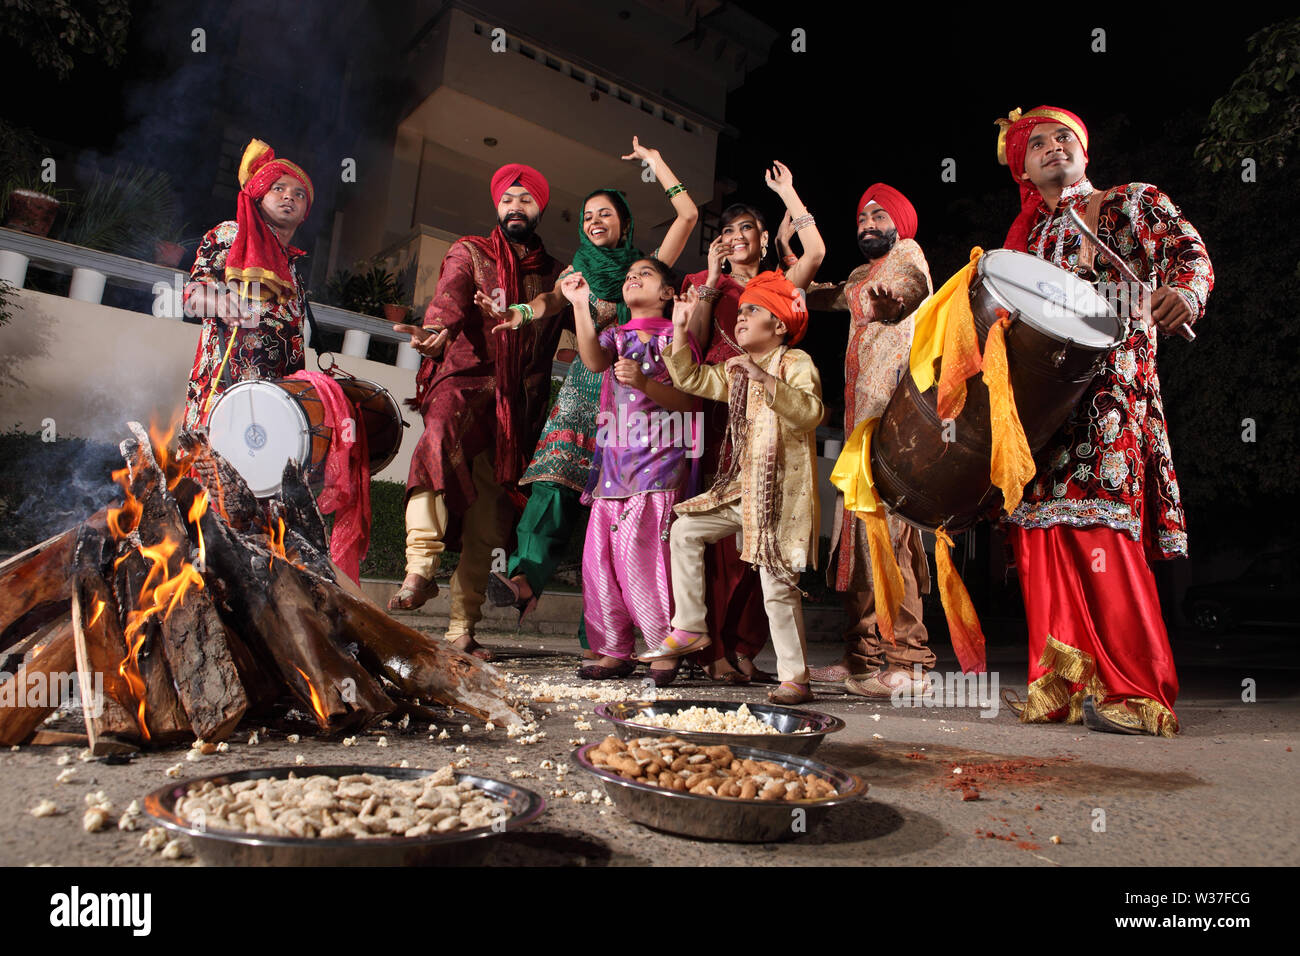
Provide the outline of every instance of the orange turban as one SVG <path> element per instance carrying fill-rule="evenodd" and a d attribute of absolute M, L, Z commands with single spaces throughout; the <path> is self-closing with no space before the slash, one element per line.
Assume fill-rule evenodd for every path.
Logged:
<path fill-rule="evenodd" d="M 740 305 L 751 303 L 765 308 L 785 324 L 788 330 L 788 345 L 795 345 L 805 336 L 808 322 L 808 310 L 801 290 L 788 280 L 781 270 L 761 272 L 748 282 L 739 299 Z"/>
<path fill-rule="evenodd" d="M 917 214 L 912 204 L 899 190 L 882 183 L 876 183 L 869 187 L 858 201 L 857 215 L 861 213 L 868 203 L 873 202 L 879 205 L 889 214 L 895 225 L 899 238 L 915 238 L 918 224 Z"/>
<path fill-rule="evenodd" d="M 1032 183 L 1025 179 L 1025 160 L 1029 139 L 1035 126 L 1042 123 L 1056 123 L 1068 127 L 1080 142 L 1086 162 L 1089 140 L 1086 126 L 1078 116 L 1067 110 L 1048 106 L 1040 106 L 1022 114 L 1019 109 L 1013 110 L 1007 118 L 994 121 L 1000 128 L 997 147 L 997 157 L 1000 164 L 1008 165 L 1011 174 L 1021 190 L 1021 211 L 1008 233 L 1004 246 L 1009 249 L 1027 251 L 1028 236 L 1039 201 L 1039 193 Z"/>
<path fill-rule="evenodd" d="M 527 190 L 542 211 L 546 208 L 549 198 L 549 185 L 545 177 L 536 169 L 528 165 L 515 163 L 502 166 L 492 177 L 490 189 L 493 203 L 499 203 L 506 190 L 517 184 Z"/>

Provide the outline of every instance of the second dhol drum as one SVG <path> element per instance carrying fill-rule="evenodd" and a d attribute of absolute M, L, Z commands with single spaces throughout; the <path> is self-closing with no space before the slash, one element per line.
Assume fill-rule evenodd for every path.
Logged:
<path fill-rule="evenodd" d="M 332 436 L 317 389 L 309 381 L 294 379 L 242 381 L 225 390 L 213 407 L 208 424 L 210 445 L 236 468 L 257 497 L 268 497 L 278 492 L 285 463 L 291 458 L 302 465 L 313 485 L 319 486 L 323 478 L 323 467 Z M 356 411 L 355 426 L 365 434 L 372 476 L 392 462 L 400 446 L 404 422 L 400 408 L 387 390 L 370 381 L 345 376 L 337 381 Z"/>
<path fill-rule="evenodd" d="M 982 351 L 990 327 L 1004 315 L 1013 321 L 1006 335 L 1007 361 L 1016 405 L 1031 453 L 1036 455 L 1071 414 L 1108 355 L 1122 340 L 1122 325 L 1113 307 L 1087 282 L 1039 258 L 1012 250 L 994 250 L 981 256 L 970 288 L 971 308 Z M 921 394 L 910 374 L 904 374 L 875 430 L 871 451 L 872 476 L 878 493 L 889 508 L 910 523 L 930 531 L 942 525 L 948 532 L 960 532 L 993 515 L 1002 503 L 1002 494 L 990 481 L 989 391 L 978 374 L 966 380 L 967 398 L 961 415 L 946 427 L 936 412 L 937 384 Z"/>

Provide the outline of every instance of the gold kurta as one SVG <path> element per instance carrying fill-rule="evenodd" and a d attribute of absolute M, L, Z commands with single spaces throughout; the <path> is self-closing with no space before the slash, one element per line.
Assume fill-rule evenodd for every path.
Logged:
<path fill-rule="evenodd" d="M 815 431 L 824 416 L 819 373 L 808 352 L 780 347 L 754 361 L 778 379 L 774 397 L 763 384 L 749 380 L 746 407 L 748 442 L 742 453 L 739 479 L 718 492 L 711 490 L 674 507 L 679 514 L 702 513 L 740 498 L 742 519 L 741 559 L 751 564 L 760 525 L 760 493 L 766 465 L 765 452 L 772 447 L 777 451 L 776 472 L 781 497 L 776 537 L 780 551 L 794 572 L 816 567 L 819 518 Z M 725 363 L 699 366 L 685 348 L 664 356 L 674 385 L 682 391 L 715 401 L 728 402 L 729 386 Z"/>

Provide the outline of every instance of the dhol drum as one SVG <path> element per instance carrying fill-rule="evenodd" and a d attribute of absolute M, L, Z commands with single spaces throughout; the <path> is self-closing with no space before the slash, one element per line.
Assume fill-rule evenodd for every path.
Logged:
<path fill-rule="evenodd" d="M 269 497 L 279 491 L 285 462 L 292 459 L 300 463 L 317 488 L 323 481 L 323 465 L 330 446 L 332 429 L 325 423 L 325 408 L 315 386 L 306 380 L 288 379 L 242 381 L 230 387 L 215 402 L 208 421 L 210 445 L 236 468 L 257 497 Z M 348 376 L 336 379 L 356 412 L 356 427 L 366 435 L 371 475 L 380 471 L 393 461 L 400 447 L 404 423 L 401 410 L 391 393 L 376 383 Z"/>
<path fill-rule="evenodd" d="M 971 306 L 981 350 L 992 325 L 1005 315 L 1012 319 L 1005 338 L 1010 379 L 1017 409 L 1030 450 L 1036 456 L 1073 411 L 1110 351 L 1122 341 L 1122 327 L 1113 307 L 1087 282 L 1035 256 L 1009 250 L 993 250 L 981 256 L 970 289 Z M 978 373 L 966 381 L 967 398 L 961 415 L 946 427 L 936 412 L 937 384 L 921 394 L 910 374 L 904 374 L 875 430 L 871 451 L 872 476 L 878 492 L 888 507 L 909 523 L 930 531 L 942 525 L 950 532 L 962 531 L 993 515 L 1002 503 L 1002 493 L 990 480 L 991 437 L 988 390 Z"/>

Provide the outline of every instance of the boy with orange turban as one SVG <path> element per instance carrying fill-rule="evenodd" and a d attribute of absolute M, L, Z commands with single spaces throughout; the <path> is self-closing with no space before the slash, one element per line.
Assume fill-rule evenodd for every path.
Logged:
<path fill-rule="evenodd" d="M 1095 730 L 1173 736 L 1179 728 L 1173 707 L 1179 684 L 1149 560 L 1187 555 L 1186 525 L 1171 457 L 1156 367 L 1157 332 L 1171 333 L 1201 317 L 1214 280 L 1202 237 L 1168 197 L 1153 185 L 1136 182 L 1099 191 L 1087 179 L 1089 131 L 1077 115 L 1056 107 L 1042 106 L 999 120 L 998 156 L 1020 188 L 1021 211 L 1007 236 L 1006 247 L 1037 256 L 1097 284 L 1126 320 L 1124 339 L 1110 353 L 1072 415 L 1047 445 L 1019 506 L 1007 518 L 1029 625 L 1029 688 L 1022 721 L 1083 723 Z M 1113 264 L 1094 250 L 1066 215 L 1072 208 L 1155 292 L 1141 303 Z"/>
<path fill-rule="evenodd" d="M 672 627 L 662 647 L 644 660 L 688 654 L 708 646 L 705 597 L 704 550 L 707 545 L 742 531 L 741 560 L 758 567 L 781 685 L 769 698 L 775 703 L 794 704 L 811 699 L 798 573 L 817 564 L 818 511 L 815 430 L 824 417 L 819 374 L 809 353 L 792 348 L 806 333 L 808 314 L 801 291 L 779 271 L 756 274 L 741 295 L 734 339 L 744 352 L 716 365 L 699 366 L 690 353 L 688 326 L 697 299 L 694 287 L 675 306 L 673 349 L 666 362 L 676 388 L 710 400 L 728 402 L 731 454 L 720 466 L 712 489 L 675 507 L 680 519 L 672 526 L 670 541 L 674 608 Z"/>
<path fill-rule="evenodd" d="M 298 165 L 276 156 L 271 147 L 256 138 L 247 145 L 238 170 L 237 219 L 220 223 L 207 232 L 200 244 L 185 293 L 185 312 L 205 318 L 186 395 L 185 427 L 192 428 L 205 424 L 216 398 L 232 385 L 245 379 L 280 379 L 304 367 L 303 325 L 306 300 L 294 264 L 304 253 L 289 242 L 308 213 L 315 194 L 311 180 Z M 226 335 L 236 337 L 232 345 Z"/>

